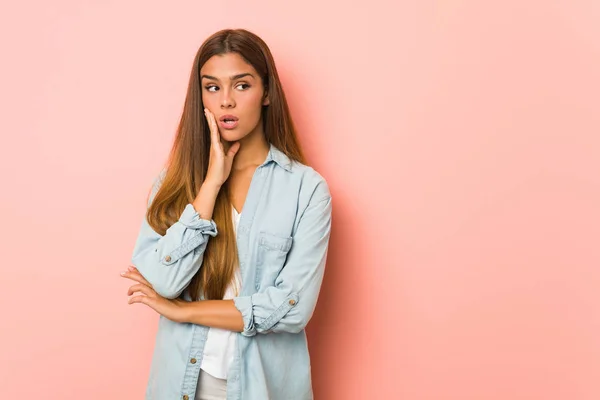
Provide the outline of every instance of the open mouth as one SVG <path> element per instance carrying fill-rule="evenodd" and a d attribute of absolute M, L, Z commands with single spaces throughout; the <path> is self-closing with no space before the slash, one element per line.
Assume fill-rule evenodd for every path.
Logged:
<path fill-rule="evenodd" d="M 232 115 L 224 115 L 219 118 L 220 125 L 221 127 L 225 129 L 234 129 L 238 124 L 238 119 L 236 116 Z"/>

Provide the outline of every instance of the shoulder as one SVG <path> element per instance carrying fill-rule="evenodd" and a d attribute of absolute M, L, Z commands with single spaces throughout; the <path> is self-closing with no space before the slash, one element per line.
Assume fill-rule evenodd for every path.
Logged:
<path fill-rule="evenodd" d="M 167 169 L 166 167 L 163 167 L 158 174 L 158 175 L 155 176 L 153 183 L 153 189 L 154 187 L 159 188 L 162 183 L 166 175 Z"/>
<path fill-rule="evenodd" d="M 148 198 L 148 206 L 151 204 L 163 181 L 165 177 L 167 171 L 167 167 L 163 167 L 160 171 L 154 178 L 152 184 L 152 185 Z"/>
<path fill-rule="evenodd" d="M 292 161 L 290 171 L 294 178 L 299 180 L 301 185 L 300 187 L 301 197 L 307 197 L 310 199 L 310 203 L 319 202 L 323 200 L 332 198 L 328 182 L 324 176 L 312 167 L 296 161 Z"/>

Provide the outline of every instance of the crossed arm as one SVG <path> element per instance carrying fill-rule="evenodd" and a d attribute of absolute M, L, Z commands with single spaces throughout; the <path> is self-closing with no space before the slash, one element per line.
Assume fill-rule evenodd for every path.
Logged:
<path fill-rule="evenodd" d="M 167 313 L 177 309 L 177 321 L 237 331 L 246 336 L 253 336 L 258 333 L 287 332 L 297 333 L 303 330 L 314 312 L 324 273 L 331 227 L 331 197 L 326 186 L 324 196 L 311 201 L 300 218 L 287 259 L 273 286 L 251 295 L 239 296 L 229 300 L 206 300 L 187 302 L 177 299 L 201 267 L 204 250 L 210 237 L 218 235 L 214 221 L 201 218 L 191 203 L 187 205 L 178 221 L 170 227 L 164 235 L 159 235 L 149 226 L 144 218 L 131 261 L 138 270 L 128 273 L 132 280 L 135 271 L 164 302 L 160 304 L 155 302 L 156 310 L 164 315 L 158 308 Z"/>

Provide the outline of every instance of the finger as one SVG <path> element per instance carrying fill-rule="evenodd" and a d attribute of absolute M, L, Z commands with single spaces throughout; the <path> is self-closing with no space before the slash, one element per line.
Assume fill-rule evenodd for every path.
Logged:
<path fill-rule="evenodd" d="M 139 303 L 148 304 L 148 297 L 144 295 L 138 295 L 140 296 L 136 296 L 129 298 L 128 303 L 128 304 Z"/>
<path fill-rule="evenodd" d="M 211 145 L 214 141 L 214 134 L 213 130 L 212 123 L 209 112 L 211 112 L 206 108 L 204 108 L 204 112 L 207 123 L 209 129 Z"/>
<path fill-rule="evenodd" d="M 221 148 L 219 145 L 221 144 L 220 139 L 220 132 L 214 114 L 211 113 L 211 117 L 213 129 L 215 133 L 214 132 L 215 138 L 215 144 L 219 147 L 217 148 Z"/>
<path fill-rule="evenodd" d="M 143 276 L 139 271 L 135 270 L 133 271 L 131 271 L 130 274 L 135 277 L 137 281 L 147 285 L 150 287 L 153 287 Z"/>
<path fill-rule="evenodd" d="M 130 287 L 129 288 L 127 293 L 129 296 L 137 292 L 140 292 L 148 296 L 152 296 L 154 291 L 147 286 L 142 284 L 137 284 Z"/>
<path fill-rule="evenodd" d="M 121 276 L 141 283 L 152 288 L 154 287 L 146 280 L 143 277 L 139 272 L 126 271 L 121 273 Z"/>
<path fill-rule="evenodd" d="M 223 144 L 221 140 L 221 136 L 219 128 L 216 119 L 216 117 L 211 112 L 211 116 L 213 127 L 213 129 L 215 133 L 215 139 L 214 141 L 215 147 L 219 154 L 222 154 L 224 157 L 224 149 Z"/>
<path fill-rule="evenodd" d="M 227 156 L 231 158 L 235 156 L 239 149 L 241 145 L 240 142 L 234 142 L 230 147 L 228 151 Z"/>
<path fill-rule="evenodd" d="M 120 274 L 124 276 L 126 275 L 129 276 L 135 276 L 140 278 L 147 282 L 141 272 L 134 267 L 133 266 L 129 266 L 127 271 L 124 271 Z"/>
<path fill-rule="evenodd" d="M 218 146 L 220 139 L 218 128 L 214 116 L 210 110 L 206 109 L 205 110 L 209 127 L 211 135 L 211 142 L 215 147 L 216 149 L 220 148 Z"/>

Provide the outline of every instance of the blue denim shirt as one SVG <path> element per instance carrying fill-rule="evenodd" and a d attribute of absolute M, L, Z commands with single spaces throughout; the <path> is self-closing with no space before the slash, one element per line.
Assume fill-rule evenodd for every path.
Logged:
<path fill-rule="evenodd" d="M 243 318 L 244 330 L 236 335 L 236 352 L 227 378 L 227 400 L 305 400 L 313 398 L 310 361 L 305 330 L 315 308 L 324 273 L 330 236 L 332 207 L 330 190 L 323 177 L 312 168 L 291 160 L 275 146 L 271 145 L 265 162 L 256 169 L 250 185 L 237 230 L 237 243 L 242 281 L 241 292 L 233 301 Z M 191 204 L 186 205 L 179 219 L 161 236 L 152 229 L 144 218 L 133 252 L 132 263 L 151 284 L 159 295 L 168 298 L 176 298 L 182 294 L 185 300 L 192 301 L 186 289 L 192 278 L 200 270 L 207 242 L 218 234 L 216 222 L 202 219 Z M 194 399 L 208 327 L 195 324 L 174 322 L 160 315 L 145 400 Z M 164 176 L 164 169 L 154 181 L 148 204 L 152 202 Z"/>

